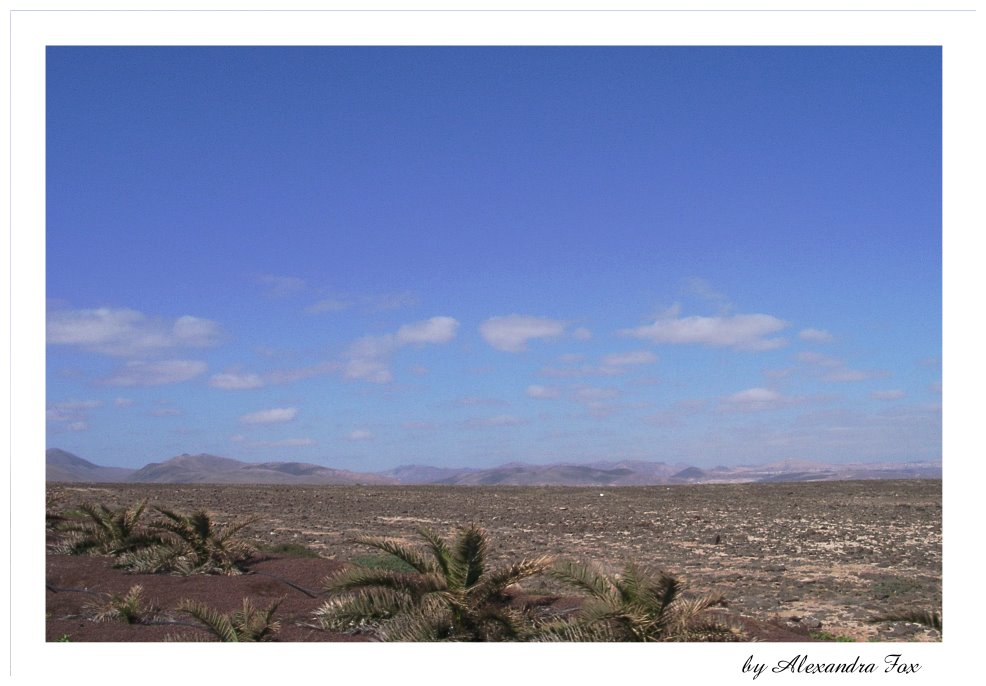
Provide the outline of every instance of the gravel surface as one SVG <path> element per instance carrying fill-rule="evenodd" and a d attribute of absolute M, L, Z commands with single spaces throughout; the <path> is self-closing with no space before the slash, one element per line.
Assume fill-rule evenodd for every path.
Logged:
<path fill-rule="evenodd" d="M 940 480 L 910 480 L 594 488 L 542 487 L 341 486 L 337 487 L 172 485 L 92 485 L 48 484 L 49 510 L 62 511 L 88 501 L 119 508 L 149 498 L 151 504 L 187 512 L 204 508 L 221 522 L 260 516 L 243 534 L 257 544 L 296 543 L 310 547 L 329 561 L 345 562 L 375 552 L 351 542 L 353 536 L 370 534 L 415 539 L 417 527 L 426 527 L 444 534 L 473 521 L 490 532 L 492 563 L 547 554 L 592 562 L 613 573 L 630 559 L 682 576 L 693 590 L 723 593 L 733 613 L 804 635 L 886 641 L 939 641 L 940 632 L 907 622 L 869 623 L 876 616 L 903 610 L 940 610 L 942 589 L 942 493 Z M 534 582 L 531 592 L 558 592 L 549 581 Z"/>

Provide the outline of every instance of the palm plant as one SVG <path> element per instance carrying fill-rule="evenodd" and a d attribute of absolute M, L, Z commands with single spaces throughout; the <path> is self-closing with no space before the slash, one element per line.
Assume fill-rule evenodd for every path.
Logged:
<path fill-rule="evenodd" d="M 487 532 L 474 525 L 460 529 L 454 540 L 446 540 L 428 529 L 419 529 L 418 533 L 424 541 L 423 549 L 410 547 L 398 539 L 374 537 L 357 537 L 354 542 L 381 550 L 408 565 L 414 571 L 406 572 L 384 569 L 350 568 L 327 578 L 324 583 L 327 591 L 333 595 L 316 613 L 323 626 L 330 629 L 359 629 L 374 625 L 381 639 L 400 641 L 457 640 L 478 641 L 521 639 L 529 630 L 525 615 L 511 607 L 507 589 L 524 579 L 547 571 L 553 561 L 546 557 L 522 561 L 500 569 L 487 571 L 486 556 L 489 543 Z"/>
<path fill-rule="evenodd" d="M 186 613 L 196 620 L 220 642 L 258 642 L 274 640 L 274 636 L 280 629 L 280 622 L 272 618 L 283 598 L 276 600 L 269 606 L 262 610 L 255 608 L 249 598 L 244 598 L 242 608 L 234 613 L 222 613 L 202 603 L 189 600 L 182 601 L 177 608 L 179 612 Z"/>
<path fill-rule="evenodd" d="M 57 528 L 65 519 L 64 515 L 54 510 L 55 505 L 64 498 L 64 494 L 46 491 L 46 530 L 57 530 Z"/>
<path fill-rule="evenodd" d="M 71 554 L 107 554 L 116 556 L 156 544 L 159 540 L 153 532 L 140 523 L 147 504 L 146 499 L 133 508 L 124 507 L 114 510 L 102 504 L 86 503 L 80 506 L 78 511 L 71 513 L 56 525 L 59 531 L 71 534 L 68 542 L 62 546 L 62 550 Z"/>
<path fill-rule="evenodd" d="M 707 611 L 723 602 L 721 596 L 714 595 L 692 598 L 685 598 L 683 582 L 664 572 L 656 572 L 632 562 L 627 563 L 619 577 L 608 575 L 597 569 L 581 563 L 565 562 L 555 566 L 550 572 L 553 577 L 580 590 L 589 596 L 574 621 L 555 624 L 542 628 L 540 640 L 601 641 L 654 641 L 729 640 L 736 637 L 731 629 L 709 619 Z"/>
<path fill-rule="evenodd" d="M 95 621 L 107 621 L 112 620 L 121 621 L 128 624 L 137 624 L 145 621 L 156 613 L 157 609 L 150 605 L 145 605 L 142 585 L 133 585 L 125 595 L 115 594 L 109 594 L 104 601 L 92 603 L 89 607 Z"/>
<path fill-rule="evenodd" d="M 187 515 L 161 508 L 154 509 L 166 519 L 151 523 L 152 528 L 158 532 L 159 544 L 129 553 L 120 558 L 119 565 L 134 571 L 149 573 L 170 571 L 185 575 L 199 573 L 240 574 L 240 564 L 248 559 L 255 549 L 234 535 L 258 519 L 252 518 L 235 524 L 217 525 L 206 512 L 200 511 Z"/>

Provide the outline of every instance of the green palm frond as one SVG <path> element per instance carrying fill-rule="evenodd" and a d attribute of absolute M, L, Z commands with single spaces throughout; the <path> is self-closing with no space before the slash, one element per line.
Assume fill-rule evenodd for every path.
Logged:
<path fill-rule="evenodd" d="M 473 524 L 461 531 L 455 543 L 449 574 L 450 581 L 455 587 L 467 589 L 475 585 L 483 574 L 485 566 L 485 560 L 488 538 L 485 532 Z"/>
<path fill-rule="evenodd" d="M 329 593 L 335 593 L 370 588 L 385 588 L 414 597 L 419 597 L 425 594 L 442 590 L 446 588 L 443 578 L 436 573 L 412 574 L 380 569 L 348 568 L 324 578 L 322 585 Z"/>
<path fill-rule="evenodd" d="M 330 598 L 316 611 L 316 618 L 325 629 L 337 631 L 360 631 L 377 626 L 381 622 L 413 609 L 406 595 L 387 588 L 366 588 L 355 594 Z"/>
<path fill-rule="evenodd" d="M 114 563 L 115 567 L 122 568 L 134 573 L 152 574 L 172 570 L 180 553 L 176 549 L 163 545 L 158 545 L 132 551 L 119 555 Z"/>
<path fill-rule="evenodd" d="M 430 563 L 415 550 L 409 547 L 400 540 L 390 538 L 366 536 L 353 538 L 354 543 L 368 546 L 378 549 L 391 555 L 406 563 L 420 573 L 424 574 L 434 571 L 434 565 Z"/>
<path fill-rule="evenodd" d="M 550 556 L 544 556 L 531 560 L 524 560 L 504 568 L 491 571 L 484 576 L 470 591 L 477 604 L 484 604 L 500 596 L 510 587 L 528 578 L 545 573 L 550 570 L 554 562 L 554 558 Z"/>
<path fill-rule="evenodd" d="M 450 565 L 452 562 L 452 553 L 447 544 L 436 532 L 426 528 L 419 528 L 418 533 L 425 541 L 430 552 L 434 559 L 434 563 L 438 568 L 443 576 L 447 578 L 450 573 Z"/>
<path fill-rule="evenodd" d="M 246 641 L 257 642 L 270 640 L 280 629 L 280 622 L 272 618 L 283 599 L 281 598 L 271 603 L 268 607 L 261 610 L 254 608 L 250 600 L 245 597 L 242 609 L 232 615 L 232 624 L 240 637 L 240 641 Z"/>
<path fill-rule="evenodd" d="M 70 540 L 62 546 L 63 550 L 72 554 L 102 554 L 117 555 L 151 545 L 158 541 L 153 532 L 142 526 L 140 521 L 147 504 L 146 499 L 133 508 L 124 507 L 114 510 L 103 504 L 83 503 L 78 510 L 63 517 L 56 527 L 58 531 L 70 534 Z"/>
<path fill-rule="evenodd" d="M 263 610 L 256 609 L 249 599 L 245 598 L 240 610 L 228 614 L 220 612 L 200 602 L 184 600 L 178 605 L 178 611 L 189 615 L 196 620 L 220 642 L 249 642 L 270 641 L 280 628 L 280 622 L 273 619 L 273 615 L 283 599 L 279 599 Z"/>
<path fill-rule="evenodd" d="M 453 641 L 457 640 L 451 615 L 444 609 L 433 609 L 413 608 L 381 626 L 379 633 L 380 639 L 387 642 L 426 642 Z"/>
<path fill-rule="evenodd" d="M 92 620 L 97 621 L 121 621 L 128 624 L 135 624 L 140 623 L 156 612 L 156 608 L 145 604 L 142 585 L 133 585 L 125 595 L 109 594 L 102 600 L 89 605 L 87 609 L 92 612 Z"/>
<path fill-rule="evenodd" d="M 460 528 L 453 540 L 448 540 L 427 529 L 418 530 L 425 545 L 414 549 L 398 539 L 360 536 L 355 542 L 371 546 L 403 561 L 417 571 L 401 572 L 385 569 L 348 569 L 329 576 L 322 582 L 327 591 L 335 596 L 320 609 L 318 615 L 323 625 L 358 627 L 374 626 L 382 640 L 512 640 L 522 636 L 534 621 L 523 617 L 521 612 L 510 609 L 506 589 L 524 579 L 547 570 L 551 563 L 549 557 L 522 561 L 502 569 L 488 571 L 485 560 L 489 543 L 487 532 L 475 525 Z M 354 616 L 359 610 L 366 613 L 365 621 Z"/>
<path fill-rule="evenodd" d="M 466 626 L 471 640 L 494 641 L 510 641 L 519 640 L 526 637 L 528 626 L 523 613 L 504 606 L 489 604 L 476 607 L 467 617 Z"/>
<path fill-rule="evenodd" d="M 178 604 L 178 611 L 188 614 L 202 625 L 221 642 L 239 642 L 240 639 L 230 617 L 202 603 L 186 600 Z"/>
<path fill-rule="evenodd" d="M 545 630 L 550 641 L 562 636 L 585 636 L 587 640 L 604 640 L 607 636 L 622 641 L 713 640 L 719 635 L 724 640 L 733 635 L 728 628 L 709 621 L 705 613 L 723 600 L 719 595 L 709 595 L 697 598 L 686 598 L 684 584 L 677 578 L 662 571 L 657 572 L 631 562 L 624 567 L 622 574 L 613 577 L 579 563 L 562 563 L 552 570 L 553 576 L 587 593 L 591 598 L 584 603 L 570 628 L 551 626 Z"/>
<path fill-rule="evenodd" d="M 657 599 L 661 613 L 666 613 L 676 601 L 681 598 L 684 591 L 684 584 L 678 579 L 660 571 L 657 583 L 648 589 L 651 594 Z"/>
<path fill-rule="evenodd" d="M 612 600 L 616 594 L 616 590 L 611 579 L 597 569 L 586 564 L 569 561 L 562 561 L 553 566 L 550 572 L 551 576 L 586 593 L 594 598 L 608 602 Z"/>
<path fill-rule="evenodd" d="M 253 546 L 239 539 L 234 538 L 235 533 L 257 520 L 253 518 L 234 524 L 216 525 L 208 513 L 200 511 L 187 515 L 162 508 L 154 508 L 166 519 L 154 522 L 150 525 L 161 533 L 162 543 L 171 552 L 162 556 L 174 560 L 175 564 L 168 570 L 181 574 L 201 573 L 240 574 L 240 564 L 249 558 L 254 550 Z"/>
<path fill-rule="evenodd" d="M 622 640 L 607 623 L 597 623 L 562 621 L 545 625 L 539 628 L 533 639 L 538 642 L 616 642 Z"/>
<path fill-rule="evenodd" d="M 678 602 L 673 605 L 672 614 L 680 621 L 688 621 L 706 612 L 706 611 L 723 605 L 725 601 L 722 595 L 713 593 L 702 596 L 687 599 L 683 598 Z"/>

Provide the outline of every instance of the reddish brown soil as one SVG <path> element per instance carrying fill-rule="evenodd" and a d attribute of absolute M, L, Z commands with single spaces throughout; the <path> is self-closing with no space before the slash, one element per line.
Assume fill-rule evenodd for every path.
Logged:
<path fill-rule="evenodd" d="M 313 613 L 325 601 L 321 589 L 321 580 L 344 564 L 326 559 L 279 557 L 260 558 L 249 564 L 246 573 L 234 576 L 196 575 L 189 576 L 132 574 L 112 567 L 112 558 L 97 556 L 48 555 L 46 569 L 46 641 L 105 642 L 208 641 L 215 639 L 191 618 L 176 611 L 180 602 L 187 599 L 203 603 L 221 612 L 232 612 L 242 608 L 243 598 L 249 598 L 255 608 L 265 608 L 280 598 L 275 617 L 281 624 L 275 640 L 284 642 L 371 641 L 371 635 L 330 632 L 318 627 Z M 129 624 L 116 620 L 97 621 L 94 616 L 112 594 L 123 596 L 135 585 L 141 585 L 146 606 L 155 608 L 141 623 Z M 795 632 L 776 625 L 724 612 L 723 619 L 742 632 L 747 641 L 810 641 L 805 632 Z M 560 614 L 579 608 L 580 600 L 574 597 L 537 597 L 518 595 L 514 602 L 517 606 L 530 604 L 543 605 Z"/>
<path fill-rule="evenodd" d="M 187 616 L 176 611 L 178 604 L 184 599 L 201 602 L 223 613 L 242 609 L 243 598 L 249 598 L 255 608 L 262 609 L 282 598 L 274 617 L 282 623 L 276 639 L 283 641 L 363 641 L 368 637 L 326 632 L 317 626 L 313 613 L 323 601 L 320 590 L 321 580 L 343 564 L 331 560 L 287 557 L 260 559 L 249 565 L 247 573 L 234 576 L 199 575 L 181 576 L 158 574 L 131 574 L 112 567 L 112 559 L 107 557 L 48 555 L 46 567 L 46 640 L 103 641 L 210 640 L 211 635 Z M 146 604 L 159 610 L 144 623 L 128 624 L 121 621 L 94 621 L 95 606 L 104 605 L 110 594 L 125 595 L 133 585 L 141 585 Z"/>

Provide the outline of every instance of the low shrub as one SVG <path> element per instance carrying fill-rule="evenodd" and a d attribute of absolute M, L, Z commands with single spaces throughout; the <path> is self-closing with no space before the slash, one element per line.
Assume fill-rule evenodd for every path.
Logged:
<path fill-rule="evenodd" d="M 396 569 L 377 567 L 352 567 L 327 578 L 324 586 L 332 596 L 315 614 L 325 628 L 358 630 L 370 628 L 384 641 L 480 641 L 523 640 L 532 628 L 523 611 L 512 608 L 505 590 L 524 579 L 545 572 L 552 562 L 548 557 L 522 561 L 500 569 L 488 570 L 485 561 L 489 541 L 487 533 L 475 525 L 460 528 L 453 539 L 448 540 L 427 529 L 418 529 L 425 545 L 413 548 L 397 538 L 359 537 L 355 542 L 372 547 L 401 562 Z"/>
<path fill-rule="evenodd" d="M 248 598 L 244 598 L 242 608 L 234 613 L 222 613 L 202 603 L 189 600 L 183 601 L 178 605 L 178 611 L 187 614 L 193 618 L 217 640 L 221 642 L 254 642 L 273 641 L 275 635 L 280 629 L 280 622 L 272 618 L 283 598 L 275 601 L 264 610 L 256 609 Z M 172 637 L 172 640 L 191 640 L 186 637 Z"/>
<path fill-rule="evenodd" d="M 143 596 L 143 588 L 139 585 L 133 585 L 125 595 L 115 594 L 107 594 L 104 600 L 94 602 L 88 606 L 94 621 L 119 621 L 129 624 L 138 624 L 147 621 L 157 613 L 157 608 L 145 603 Z"/>

